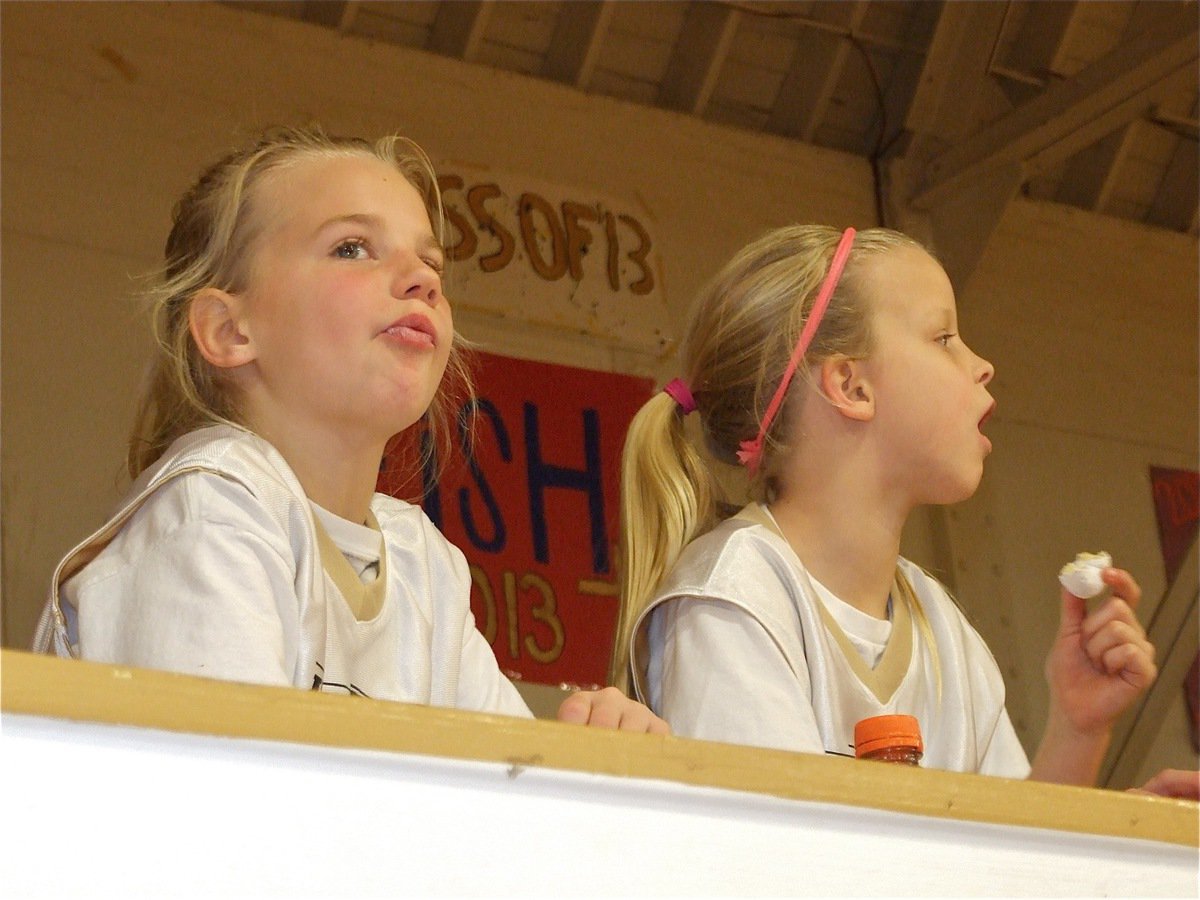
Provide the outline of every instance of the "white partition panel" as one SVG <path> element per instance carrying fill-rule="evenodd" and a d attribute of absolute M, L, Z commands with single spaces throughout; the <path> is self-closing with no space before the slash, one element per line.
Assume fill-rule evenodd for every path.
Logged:
<path fill-rule="evenodd" d="M 2 723 L 5 896 L 303 896 L 926 895 L 1195 896 L 1197 885 L 1197 848 L 1164 842 L 947 819 L 646 779 L 410 754 L 176 733 L 149 728 L 86 723 L 24 714 L 6 714 Z"/>

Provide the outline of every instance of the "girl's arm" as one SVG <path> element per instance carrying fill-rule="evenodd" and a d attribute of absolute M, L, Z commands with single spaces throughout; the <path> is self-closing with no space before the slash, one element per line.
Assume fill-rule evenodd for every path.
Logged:
<path fill-rule="evenodd" d="M 286 540 L 245 489 L 219 476 L 195 474 L 160 488 L 108 548 L 64 587 L 64 597 L 78 609 L 80 648 L 83 658 L 250 683 L 292 685 L 299 625 L 295 611 L 294 573 Z"/>
<path fill-rule="evenodd" d="M 1050 711 L 1044 736 L 1032 764 L 1031 778 L 1059 783 L 1093 785 L 1110 741 L 1113 723 L 1155 679 L 1154 651 L 1134 613 L 1140 598 L 1140 588 L 1128 572 L 1110 567 L 1101 575 L 1113 594 L 1088 616 L 1085 601 L 1063 590 L 1060 627 L 1046 662 L 1046 674 L 1051 694 Z"/>

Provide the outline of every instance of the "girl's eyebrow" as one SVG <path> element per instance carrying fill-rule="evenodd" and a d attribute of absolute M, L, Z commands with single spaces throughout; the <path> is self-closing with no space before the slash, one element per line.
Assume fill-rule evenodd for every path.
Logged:
<path fill-rule="evenodd" d="M 343 224 L 354 224 L 376 229 L 382 227 L 383 221 L 379 216 L 362 213 L 353 213 L 332 217 L 319 224 L 314 233 L 318 234 L 331 227 Z"/>
<path fill-rule="evenodd" d="M 314 234 L 318 235 L 332 227 L 345 224 L 355 225 L 381 231 L 385 226 L 384 220 L 378 215 L 363 213 L 352 213 L 332 217 L 324 221 L 315 229 Z M 419 238 L 419 245 L 418 249 L 442 251 L 442 246 L 431 232 L 427 232 Z"/>

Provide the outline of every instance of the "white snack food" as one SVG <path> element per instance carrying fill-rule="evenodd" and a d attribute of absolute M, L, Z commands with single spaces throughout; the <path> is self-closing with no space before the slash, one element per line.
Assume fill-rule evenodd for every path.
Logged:
<path fill-rule="evenodd" d="M 1092 598 L 1101 592 L 1105 586 L 1101 579 L 1102 570 L 1112 566 L 1112 556 L 1106 552 L 1094 553 L 1080 552 L 1074 561 L 1063 566 L 1059 574 L 1060 583 L 1074 596 L 1084 599 Z"/>

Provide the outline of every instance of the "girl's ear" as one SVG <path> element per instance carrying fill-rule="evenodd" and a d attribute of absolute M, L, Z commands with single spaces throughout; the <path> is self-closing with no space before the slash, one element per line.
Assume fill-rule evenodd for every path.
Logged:
<path fill-rule="evenodd" d="M 858 421 L 870 421 L 875 415 L 874 393 L 861 360 L 838 356 L 827 360 L 821 364 L 819 372 L 821 392 L 832 406 L 848 418 Z"/>
<path fill-rule="evenodd" d="M 195 295 L 189 308 L 189 325 L 190 331 L 200 353 L 207 361 L 216 367 L 226 369 L 238 367 L 254 360 L 256 355 L 253 343 L 242 327 L 241 316 L 243 304 L 239 296 L 209 286 Z"/>

